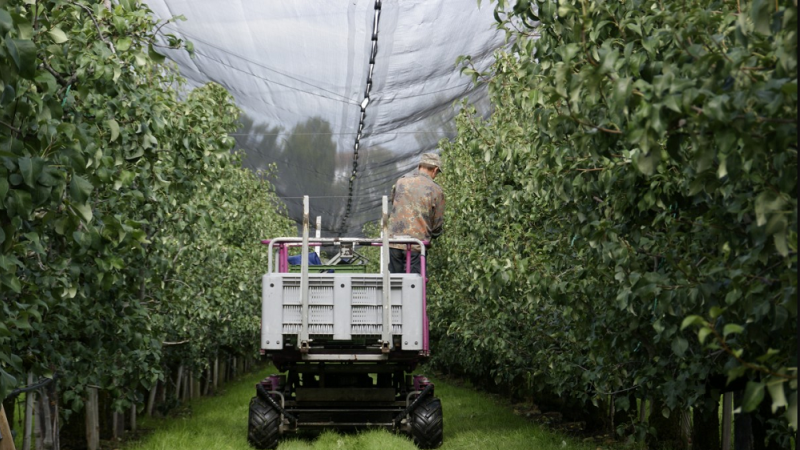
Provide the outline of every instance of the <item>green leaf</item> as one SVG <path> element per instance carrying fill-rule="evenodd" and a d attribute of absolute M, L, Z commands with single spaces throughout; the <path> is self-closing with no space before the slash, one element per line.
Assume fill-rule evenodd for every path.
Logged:
<path fill-rule="evenodd" d="M 712 319 L 716 319 L 718 317 L 725 311 L 722 307 L 715 306 L 710 309 L 709 314 Z"/>
<path fill-rule="evenodd" d="M 154 49 L 151 43 L 148 47 L 148 55 L 152 61 L 153 60 L 156 63 L 163 63 L 165 59 L 165 56 L 160 54 L 154 50 Z"/>
<path fill-rule="evenodd" d="M 8 84 L 4 87 L 2 95 L 0 95 L 0 107 L 4 107 L 11 103 L 16 97 L 16 93 L 12 85 Z"/>
<path fill-rule="evenodd" d="M 770 190 L 765 190 L 756 198 L 755 205 L 755 210 L 758 227 L 767 224 L 767 215 L 774 211 L 780 210 L 785 205 L 785 201 L 782 196 Z"/>
<path fill-rule="evenodd" d="M 9 30 L 13 28 L 13 20 L 10 14 L 4 9 L 0 8 L 0 33 L 4 33 Z"/>
<path fill-rule="evenodd" d="M 9 288 L 15 293 L 19 294 L 22 290 L 22 286 L 20 281 L 18 277 L 11 275 L 13 276 L 4 276 L 2 279 L 3 284 Z"/>
<path fill-rule="evenodd" d="M 36 46 L 31 40 L 19 39 L 5 39 L 6 46 L 19 72 L 20 76 L 26 79 L 32 80 L 35 76 L 36 54 Z"/>
<path fill-rule="evenodd" d="M 784 383 L 781 379 L 777 381 L 774 381 L 767 384 L 768 390 L 772 399 L 772 413 L 774 414 L 778 408 L 787 406 L 788 404 L 787 400 L 784 393 Z"/>
<path fill-rule="evenodd" d="M 648 152 L 640 152 L 635 155 L 634 160 L 640 172 L 646 175 L 653 175 L 659 163 L 661 154 L 659 149 L 653 149 Z M 647 139 L 646 135 L 643 140 Z"/>
<path fill-rule="evenodd" d="M 85 203 L 88 199 L 93 189 L 93 185 L 85 178 L 79 175 L 72 176 L 69 186 L 69 192 L 72 199 L 79 203 Z"/>
<path fill-rule="evenodd" d="M 119 125 L 116 120 L 112 119 L 105 121 L 108 126 L 111 132 L 111 136 L 109 142 L 112 142 L 116 140 L 119 136 L 120 130 Z"/>
<path fill-rule="evenodd" d="M 93 216 L 92 209 L 90 204 L 72 204 L 73 207 L 80 217 L 86 222 L 90 222 Z"/>
<path fill-rule="evenodd" d="M 786 237 L 786 233 L 785 230 L 773 235 L 775 247 L 779 254 L 784 257 L 787 257 L 789 253 L 789 250 Z"/>
<path fill-rule="evenodd" d="M 703 327 L 705 328 L 701 328 L 698 332 L 698 339 L 700 343 L 702 345 L 708 336 L 708 335 L 712 333 L 712 329 L 707 327 Z"/>
<path fill-rule="evenodd" d="M 664 106 L 665 106 L 669 109 L 677 113 L 680 113 L 681 111 L 680 107 L 678 103 L 678 99 L 676 95 L 667 95 L 664 99 Z"/>
<path fill-rule="evenodd" d="M 56 44 L 60 44 L 68 41 L 68 37 L 64 31 L 57 27 L 54 27 L 47 32 Z"/>
<path fill-rule="evenodd" d="M 697 315 L 686 316 L 681 325 L 680 330 L 683 330 L 689 326 L 696 325 L 694 326 L 700 325 L 704 325 L 706 320 L 702 317 Z"/>
<path fill-rule="evenodd" d="M 33 187 L 36 179 L 33 172 L 33 165 L 32 161 L 30 157 L 23 157 L 18 160 L 19 169 L 21 173 L 24 182 L 28 187 Z"/>
<path fill-rule="evenodd" d="M 765 394 L 764 390 L 765 386 L 763 382 L 748 381 L 742 401 L 742 412 L 750 412 L 757 408 L 763 399 Z"/>
<path fill-rule="evenodd" d="M 730 334 L 736 334 L 740 333 L 744 331 L 744 329 L 741 325 L 730 323 L 731 324 L 726 324 L 723 329 L 723 336 L 726 337 Z"/>
<path fill-rule="evenodd" d="M 688 347 L 688 341 L 684 338 L 679 336 L 672 341 L 671 347 L 674 353 L 678 356 L 683 356 Z"/>
<path fill-rule="evenodd" d="M 131 39 L 127 37 L 122 37 L 117 41 L 116 46 L 116 50 L 119 52 L 123 52 L 127 51 L 130 47 L 132 43 Z"/>

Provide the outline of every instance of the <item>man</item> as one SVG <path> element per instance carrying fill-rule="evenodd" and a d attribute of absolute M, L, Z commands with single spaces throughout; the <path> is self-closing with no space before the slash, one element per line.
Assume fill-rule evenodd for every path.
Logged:
<path fill-rule="evenodd" d="M 443 230 L 443 219 L 445 200 L 443 189 L 433 180 L 441 171 L 441 162 L 439 156 L 434 153 L 423 153 L 420 159 L 418 170 L 401 177 L 393 187 L 391 199 L 392 209 L 390 220 L 390 236 L 394 238 L 407 237 L 414 238 L 424 241 L 430 241 L 440 236 Z M 392 244 L 390 250 L 389 272 L 394 273 L 406 273 L 406 244 Z M 411 273 L 420 273 L 420 247 L 416 245 L 411 248 Z"/>

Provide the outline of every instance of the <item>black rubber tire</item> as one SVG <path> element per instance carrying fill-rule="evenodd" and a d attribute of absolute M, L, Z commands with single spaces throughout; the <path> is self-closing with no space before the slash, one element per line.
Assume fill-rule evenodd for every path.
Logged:
<path fill-rule="evenodd" d="M 257 397 L 253 397 L 250 402 L 249 410 L 248 431 L 248 441 L 250 445 L 257 449 L 273 449 L 277 448 L 280 436 L 280 423 L 281 419 L 279 411 L 274 408 L 263 400 Z"/>
<path fill-rule="evenodd" d="M 440 399 L 432 397 L 425 400 L 413 411 L 409 415 L 411 435 L 415 444 L 421 449 L 435 449 L 442 445 L 443 441 L 443 413 Z"/>

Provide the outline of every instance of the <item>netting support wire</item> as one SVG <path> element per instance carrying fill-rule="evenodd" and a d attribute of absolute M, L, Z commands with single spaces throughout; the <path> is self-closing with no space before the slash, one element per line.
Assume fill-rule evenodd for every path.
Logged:
<path fill-rule="evenodd" d="M 353 192 L 355 181 L 358 175 L 358 162 L 360 142 L 365 123 L 366 114 L 366 110 L 370 102 L 370 96 L 373 83 L 373 76 L 378 47 L 379 24 L 381 11 L 381 0 L 375 0 L 373 16 L 373 24 L 371 36 L 371 50 L 369 60 L 369 66 L 364 97 L 360 105 L 360 115 L 358 129 L 353 148 L 353 170 L 348 185 L 348 195 L 345 209 L 340 226 L 340 235 L 345 232 L 352 208 Z"/>
<path fill-rule="evenodd" d="M 7 398 L 12 398 L 17 396 L 21 394 L 37 390 L 47 385 L 57 378 L 57 374 L 55 374 L 50 378 L 45 378 L 34 384 L 21 388 L 13 390 L 5 397 Z"/>

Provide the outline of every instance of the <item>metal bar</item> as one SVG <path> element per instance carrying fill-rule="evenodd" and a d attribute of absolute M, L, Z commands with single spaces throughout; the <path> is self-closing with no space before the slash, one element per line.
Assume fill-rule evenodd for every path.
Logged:
<path fill-rule="evenodd" d="M 316 218 L 315 231 L 315 236 L 317 239 L 321 237 L 321 220 L 322 220 L 321 216 L 317 216 Z M 322 246 L 319 245 L 315 246 L 315 253 L 319 256 L 321 261 L 321 247 Z"/>
<path fill-rule="evenodd" d="M 291 408 L 287 409 L 292 412 L 301 413 L 305 413 L 310 412 L 314 413 L 327 412 L 397 412 L 399 411 L 398 407 L 392 408 L 385 408 L 363 409 L 344 408 L 336 409 L 318 409 L 296 408 Z"/>
<path fill-rule="evenodd" d="M 388 360 L 388 354 L 303 354 L 301 358 L 305 361 L 381 361 Z"/>
<path fill-rule="evenodd" d="M 262 384 L 258 383 L 256 387 L 258 397 L 260 398 L 272 406 L 291 422 L 297 424 L 297 419 L 295 416 L 288 412 L 271 397 L 266 389 Z"/>
<path fill-rule="evenodd" d="M 388 204 L 388 196 L 382 196 L 382 209 L 383 213 L 382 224 L 383 229 L 382 232 L 383 243 L 381 250 L 384 260 L 384 264 L 382 268 L 383 280 L 383 312 L 381 346 L 383 352 L 388 352 L 392 344 L 391 303 L 391 292 L 390 275 L 387 264 L 389 261 L 389 255 Z"/>
<path fill-rule="evenodd" d="M 327 243 L 353 243 L 361 245 L 366 245 L 383 247 L 383 238 L 372 239 L 360 238 L 327 238 L 321 237 L 308 244 L 312 246 L 317 245 L 317 241 L 321 245 Z M 287 247 L 294 247 L 302 245 L 302 237 L 280 237 L 274 239 L 261 241 L 266 245 L 272 248 L 277 245 L 282 243 L 287 245 Z M 421 246 L 421 253 L 425 254 L 425 246 L 429 244 L 429 241 L 406 237 L 394 237 L 389 239 L 389 244 L 409 244 Z"/>
<path fill-rule="evenodd" d="M 301 351 L 308 348 L 309 335 L 308 328 L 309 313 L 308 302 L 308 290 L 309 286 L 308 273 L 309 235 L 309 197 L 304 195 L 303 201 L 302 249 L 301 256 L 301 284 L 300 288 L 301 304 L 301 330 L 298 339 Z"/>
<path fill-rule="evenodd" d="M 426 257 L 423 251 L 420 256 L 420 264 L 422 283 L 422 288 L 423 328 L 423 352 L 426 356 L 429 355 L 429 324 L 427 310 L 427 288 L 426 265 Z"/>
<path fill-rule="evenodd" d="M 284 273 L 288 272 L 288 249 L 283 243 L 280 247 L 280 273 Z"/>
<path fill-rule="evenodd" d="M 339 427 L 344 426 L 377 426 L 392 427 L 395 425 L 392 423 L 364 422 L 334 422 L 298 422 L 295 424 L 299 427 L 322 427 L 335 426 Z"/>
<path fill-rule="evenodd" d="M 418 397 L 405 409 L 399 414 L 395 418 L 393 422 L 395 424 L 399 422 L 407 415 L 415 409 L 421 402 L 424 397 L 425 397 L 433 390 L 434 386 L 433 384 L 428 384 L 422 391 Z"/>

